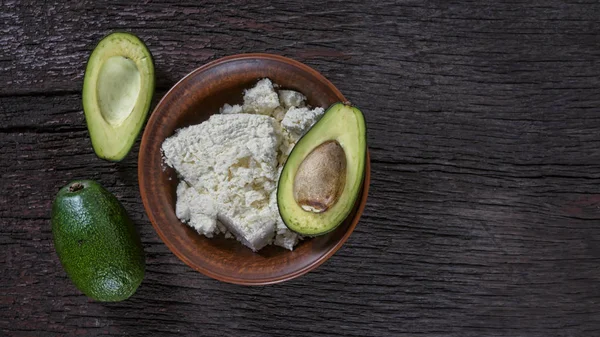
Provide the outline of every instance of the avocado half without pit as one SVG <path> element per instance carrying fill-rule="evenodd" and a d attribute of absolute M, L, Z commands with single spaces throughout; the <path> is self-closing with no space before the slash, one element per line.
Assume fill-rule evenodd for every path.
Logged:
<path fill-rule="evenodd" d="M 330 232 L 340 225 L 350 214 L 360 194 L 365 172 L 366 152 L 366 126 L 364 116 L 359 109 L 349 104 L 337 103 L 328 108 L 322 117 L 297 143 L 290 154 L 281 173 L 277 193 L 277 201 L 281 217 L 288 228 L 302 235 L 315 236 Z"/>
<path fill-rule="evenodd" d="M 126 33 L 113 33 L 102 39 L 92 53 L 88 61 L 85 73 L 82 97 L 86 121 L 94 150 L 98 157 L 113 161 L 120 161 L 125 157 L 133 145 L 143 125 L 151 104 L 154 88 L 155 78 L 153 61 L 150 52 L 142 41 L 134 35 Z"/>

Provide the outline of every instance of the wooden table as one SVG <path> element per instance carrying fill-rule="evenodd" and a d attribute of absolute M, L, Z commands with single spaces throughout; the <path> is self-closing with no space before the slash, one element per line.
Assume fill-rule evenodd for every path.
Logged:
<path fill-rule="evenodd" d="M 0 1 L 0 167 L 2 194 L 0 205 L 0 335 L 19 336 L 95 335 L 160 336 L 180 335 L 231 336 L 302 335 L 317 336 L 599 336 L 600 330 L 600 6 L 596 1 L 573 3 L 558 1 L 471 1 L 463 3 L 415 1 L 321 1 L 308 5 L 300 1 L 270 2 L 223 1 L 200 4 L 185 0 L 166 3 L 131 1 L 122 5 L 91 1 L 40 3 Z M 139 196 L 136 170 L 138 145 L 121 164 L 98 160 L 92 150 L 81 106 L 82 81 L 87 57 L 101 36 L 118 29 L 139 34 L 154 55 L 157 74 L 155 104 L 176 81 L 194 68 L 223 56 L 247 52 L 278 53 L 301 61 L 320 71 L 367 114 L 368 139 L 372 157 L 372 183 L 367 208 L 356 231 L 340 251 L 315 271 L 279 286 L 245 287 L 218 282 L 188 268 L 165 247 L 150 225 Z M 52 244 L 49 218 L 50 205 L 59 187 L 76 178 L 97 179 L 123 202 L 141 234 L 147 258 L 147 276 L 136 294 L 125 302 L 109 304 L 95 303 L 76 291 L 60 265 Z"/>

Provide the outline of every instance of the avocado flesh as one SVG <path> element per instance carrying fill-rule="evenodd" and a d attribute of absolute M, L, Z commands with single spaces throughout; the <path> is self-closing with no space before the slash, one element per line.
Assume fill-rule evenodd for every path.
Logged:
<path fill-rule="evenodd" d="M 143 125 L 151 104 L 155 84 L 153 60 L 149 51 L 142 41 L 135 36 L 127 33 L 113 33 L 101 40 L 90 56 L 86 68 L 82 96 L 86 121 L 94 150 L 98 157 L 113 161 L 120 161 L 125 157 L 133 145 Z"/>
<path fill-rule="evenodd" d="M 364 175 L 366 156 L 366 126 L 364 116 L 358 108 L 340 103 L 336 103 L 329 108 L 321 119 L 299 140 L 288 157 L 281 174 L 278 186 L 277 195 L 278 206 L 281 217 L 288 228 L 302 235 L 313 236 L 324 234 L 333 230 L 341 224 L 350 214 L 360 194 Z M 332 141 L 340 145 L 344 152 L 346 161 L 345 172 L 345 182 L 335 204 L 323 211 L 310 211 L 298 204 L 294 196 L 294 183 L 299 168 L 305 159 L 317 148 L 323 144 Z"/>
<path fill-rule="evenodd" d="M 131 296 L 136 290 L 143 279 L 145 270 L 145 259 L 140 239 L 134 226 L 123 207 L 115 197 L 96 182 L 87 180 L 72 182 L 60 190 L 52 206 L 51 222 L 54 245 L 60 261 L 68 276 L 79 290 L 87 296 L 98 301 L 121 301 Z"/>

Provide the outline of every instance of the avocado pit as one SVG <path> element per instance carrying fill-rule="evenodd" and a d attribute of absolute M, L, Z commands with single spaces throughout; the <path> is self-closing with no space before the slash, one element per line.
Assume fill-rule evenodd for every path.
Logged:
<path fill-rule="evenodd" d="M 293 193 L 296 202 L 304 211 L 316 213 L 321 213 L 326 211 L 334 205 L 338 200 L 344 189 L 346 177 L 346 156 L 344 150 L 338 142 L 334 140 L 330 140 L 323 143 L 310 152 L 302 162 L 298 169 L 294 180 Z"/>

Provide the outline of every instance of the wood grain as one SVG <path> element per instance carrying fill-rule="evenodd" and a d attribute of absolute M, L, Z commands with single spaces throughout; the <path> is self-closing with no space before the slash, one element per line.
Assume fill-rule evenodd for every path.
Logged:
<path fill-rule="evenodd" d="M 598 336 L 600 332 L 600 75 L 600 5 L 593 1 L 469 1 L 459 2 L 387 1 L 373 2 L 325 0 L 311 3 L 222 1 L 194 4 L 188 1 L 112 3 L 85 1 L 65 4 L 3 1 L 0 17 L 0 167 L 2 194 L 0 201 L 0 334 L 12 336 L 107 335 L 147 336 L 192 335 L 261 336 L 268 334 L 327 336 Z M 129 30 L 144 39 L 156 59 L 158 98 L 183 75 L 212 59 L 242 52 L 270 52 L 294 58 L 320 71 L 366 113 L 372 162 L 372 180 L 369 200 L 360 224 L 343 248 L 317 270 L 282 285 L 254 288 L 219 283 L 192 270 L 174 257 L 156 236 L 143 210 L 137 187 L 137 148 L 119 165 L 95 158 L 84 125 L 80 96 L 85 61 L 96 41 L 112 30 Z M 51 242 L 49 206 L 58 188 L 74 178 L 96 179 L 117 195 L 131 215 L 141 233 L 148 261 L 148 275 L 131 300 L 113 305 L 90 302 L 72 286 L 60 266 Z"/>

